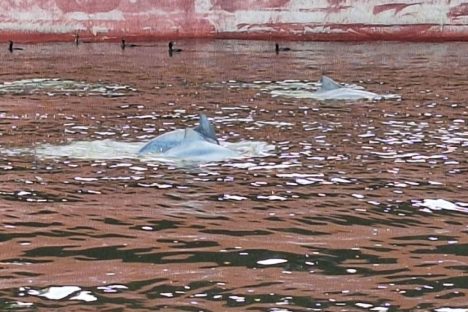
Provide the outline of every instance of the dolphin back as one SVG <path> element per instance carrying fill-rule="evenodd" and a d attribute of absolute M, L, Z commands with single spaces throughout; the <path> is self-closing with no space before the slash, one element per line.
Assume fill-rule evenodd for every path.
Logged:
<path fill-rule="evenodd" d="M 183 139 L 181 143 L 165 152 L 164 156 L 172 158 L 176 158 L 193 161 L 220 161 L 229 158 L 238 157 L 239 153 L 217 144 L 208 140 L 200 133 L 193 129 L 187 128 Z"/>
<path fill-rule="evenodd" d="M 200 114 L 200 116 L 199 125 L 192 129 L 194 130 L 201 134 L 206 140 L 219 145 L 219 141 L 217 139 L 214 127 L 205 114 Z"/>
<path fill-rule="evenodd" d="M 179 129 L 164 134 L 157 137 L 149 142 L 139 150 L 138 154 L 157 153 L 163 153 L 179 144 L 184 139 L 185 135 L 185 131 L 183 129 Z"/>
<path fill-rule="evenodd" d="M 193 142 L 199 140 L 205 140 L 204 135 L 194 129 L 188 128 L 187 127 L 184 131 L 184 135 L 183 140 L 179 143 L 181 144 L 185 144 Z"/>
<path fill-rule="evenodd" d="M 205 141 L 219 145 L 214 128 L 208 119 L 205 114 L 200 114 L 200 118 L 199 125 L 193 128 L 179 129 L 163 134 L 150 141 L 139 150 L 139 155 L 150 153 L 164 153 L 179 145 L 197 141 Z"/>
<path fill-rule="evenodd" d="M 319 91 L 327 91 L 339 89 L 343 87 L 338 83 L 329 77 L 324 75 L 320 78 L 321 88 L 320 87 Z"/>

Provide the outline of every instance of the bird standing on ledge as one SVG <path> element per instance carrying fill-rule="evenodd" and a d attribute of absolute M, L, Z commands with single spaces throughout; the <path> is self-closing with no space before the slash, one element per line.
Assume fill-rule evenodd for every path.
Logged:
<path fill-rule="evenodd" d="M 120 45 L 122 50 L 123 50 L 127 47 L 131 48 L 139 46 L 136 44 L 130 44 L 126 43 L 126 41 L 127 40 L 123 39 L 122 38 L 121 43 Z"/>
<path fill-rule="evenodd" d="M 16 50 L 23 50 L 23 48 L 14 47 L 14 42 L 10 40 L 9 43 L 9 47 L 8 49 L 10 52 L 11 53 Z"/>
<path fill-rule="evenodd" d="M 276 54 L 279 54 L 280 51 L 290 51 L 290 48 L 286 47 L 280 48 L 280 47 L 278 43 L 275 43 L 275 48 Z"/>
<path fill-rule="evenodd" d="M 168 45 L 169 51 L 168 49 L 169 53 L 169 54 L 172 58 L 173 53 L 177 53 L 182 52 L 182 49 L 178 48 L 174 48 L 174 42 L 172 41 L 170 41 Z"/>

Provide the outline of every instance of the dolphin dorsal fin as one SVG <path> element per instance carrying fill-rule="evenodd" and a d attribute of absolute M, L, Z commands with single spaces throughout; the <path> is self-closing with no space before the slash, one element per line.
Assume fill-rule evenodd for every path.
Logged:
<path fill-rule="evenodd" d="M 198 140 L 203 140 L 203 139 L 200 133 L 196 131 L 195 130 L 190 128 L 186 128 L 184 133 L 184 137 L 183 140 L 189 140 L 193 141 Z"/>
<path fill-rule="evenodd" d="M 205 137 L 205 138 L 215 142 L 219 145 L 214 128 L 211 122 L 210 122 L 205 114 L 200 114 L 200 116 L 199 125 L 193 129 Z"/>
<path fill-rule="evenodd" d="M 321 86 L 320 90 L 325 91 L 333 90 L 338 89 L 343 87 L 338 83 L 334 81 L 334 80 L 327 76 L 323 75 L 320 79 Z"/>

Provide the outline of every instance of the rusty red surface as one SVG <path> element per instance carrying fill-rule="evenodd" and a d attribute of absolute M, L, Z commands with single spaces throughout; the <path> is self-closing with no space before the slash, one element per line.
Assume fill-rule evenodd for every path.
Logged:
<path fill-rule="evenodd" d="M 390 10 L 394 10 L 394 14 L 396 15 L 397 14 L 406 8 L 410 6 L 416 5 L 420 5 L 422 3 L 418 2 L 420 3 L 413 3 L 409 4 L 405 3 L 394 3 L 379 5 L 374 6 L 373 13 L 374 14 L 376 15 L 383 12 Z"/>
<path fill-rule="evenodd" d="M 468 16 L 468 3 L 463 3 L 451 9 L 448 14 L 451 18 L 458 19 L 458 18 Z"/>
<path fill-rule="evenodd" d="M 226 11 L 231 13 L 235 13 L 236 11 L 247 10 L 245 11 L 254 10 L 264 9 L 271 10 L 279 9 L 286 6 L 292 1 L 290 0 L 253 0 L 235 1 L 215 0 L 211 3 L 213 3 L 213 8 L 216 9 Z"/>
<path fill-rule="evenodd" d="M 115 9 L 120 5 L 121 0 L 112 0 L 100 1 L 100 2 L 88 0 L 83 0 L 79 1 L 79 0 L 74 1 L 66 0 L 56 0 L 56 4 L 60 10 L 65 13 L 72 12 L 82 12 L 91 14 L 101 12 L 107 12 Z"/>
<path fill-rule="evenodd" d="M 296 0 L 248 0 L 242 1 L 220 0 L 161 0 L 156 3 L 150 0 L 27 0 L 19 1 L 7 0 L 0 3 L 0 40 L 33 41 L 63 41 L 72 40 L 75 33 L 79 33 L 82 39 L 92 41 L 117 40 L 123 36 L 136 40 L 179 38 L 210 38 L 267 39 L 278 38 L 293 40 L 410 40 L 414 41 L 441 40 L 468 40 L 468 2 L 457 0 L 442 3 L 434 0 L 416 2 L 408 0 L 393 1 L 387 0 L 370 1 L 364 0 L 321 0 L 308 2 Z"/>

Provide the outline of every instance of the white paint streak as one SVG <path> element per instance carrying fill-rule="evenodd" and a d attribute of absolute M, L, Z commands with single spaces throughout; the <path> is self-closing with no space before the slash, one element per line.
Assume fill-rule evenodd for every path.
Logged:
<path fill-rule="evenodd" d="M 91 20 L 106 21 L 124 21 L 125 17 L 123 12 L 119 10 L 112 10 L 114 11 L 89 14 L 81 12 L 75 12 L 66 14 L 65 17 L 71 20 L 76 21 L 87 21 Z"/>
<path fill-rule="evenodd" d="M 91 31 L 95 36 L 102 33 L 106 33 L 110 31 L 109 28 L 101 26 L 93 26 L 91 29 Z"/>
<path fill-rule="evenodd" d="M 210 0 L 199 0 L 195 1 L 195 12 L 199 14 L 209 14 L 212 7 L 212 4 Z"/>

